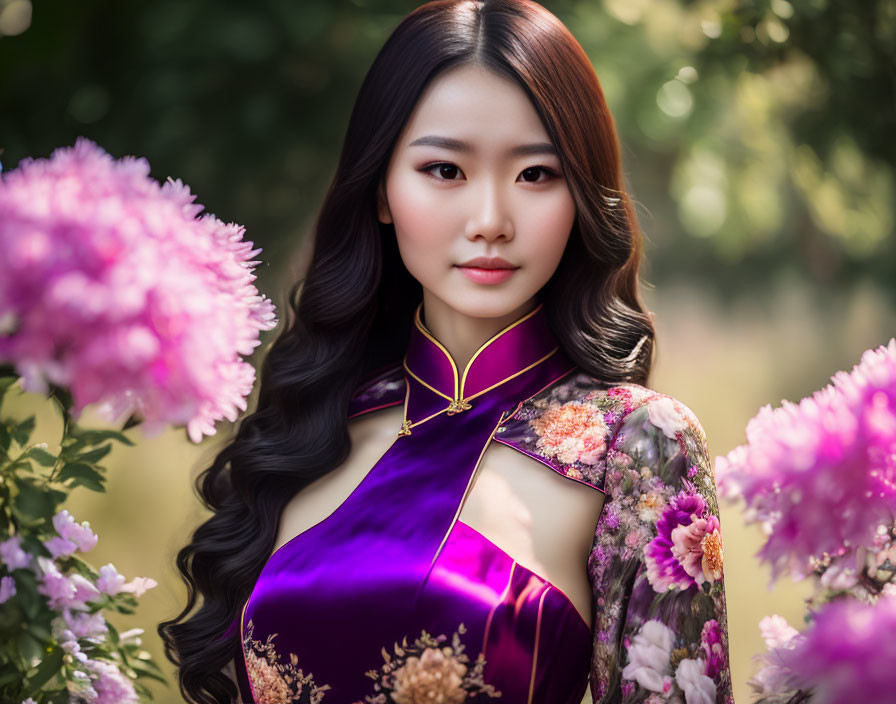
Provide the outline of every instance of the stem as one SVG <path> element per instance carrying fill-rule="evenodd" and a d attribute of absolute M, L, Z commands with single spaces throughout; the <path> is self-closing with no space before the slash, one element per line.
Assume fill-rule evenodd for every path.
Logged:
<path fill-rule="evenodd" d="M 60 442 L 60 454 L 53 466 L 49 475 L 48 482 L 53 482 L 61 466 L 59 460 L 62 454 L 63 441 L 68 436 L 72 423 L 69 410 L 57 393 L 56 394 L 55 386 L 49 397 L 58 405 L 63 424 Z"/>

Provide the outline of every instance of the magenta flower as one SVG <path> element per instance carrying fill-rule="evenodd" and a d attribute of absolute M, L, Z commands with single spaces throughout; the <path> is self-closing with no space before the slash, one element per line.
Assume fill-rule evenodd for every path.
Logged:
<path fill-rule="evenodd" d="M 0 561 L 11 571 L 15 569 L 24 568 L 29 566 L 31 560 L 29 555 L 21 547 L 21 539 L 19 535 L 15 535 L 0 543 Z"/>
<path fill-rule="evenodd" d="M 98 403 L 98 411 L 111 422 L 134 413 L 143 419 L 146 435 L 157 434 L 167 424 L 185 424 L 194 443 L 215 432 L 214 423 L 223 418 L 235 421 L 256 378 L 252 366 L 240 358 L 259 345 L 259 332 L 276 326 L 274 307 L 253 285 L 254 256 L 261 251 L 242 239 L 244 228 L 205 214 L 186 185 L 170 179 L 162 186 L 149 177 L 150 166 L 144 158 L 126 157 L 117 161 L 91 141 L 80 137 L 73 147 L 56 149 L 49 159 L 26 159 L 0 180 L 0 352 L 0 361 L 12 361 L 28 391 L 46 391 L 47 381 L 71 389 L 76 419 L 87 404 Z"/>
<path fill-rule="evenodd" d="M 76 585 L 65 575 L 61 573 L 54 562 L 42 556 L 38 556 L 37 560 L 39 568 L 37 574 L 39 578 L 38 592 L 47 597 L 50 607 L 58 610 L 70 605 L 75 601 Z"/>
<path fill-rule="evenodd" d="M 644 549 L 648 581 L 658 593 L 673 587 L 684 589 L 700 585 L 705 581 L 713 582 L 721 578 L 722 546 L 718 519 L 710 513 L 702 495 L 683 490 L 669 501 L 656 525 L 657 535 Z"/>
<path fill-rule="evenodd" d="M 64 546 L 65 554 L 70 554 L 76 549 L 86 553 L 94 548 L 99 538 L 90 528 L 90 524 L 86 521 L 77 523 L 66 508 L 56 513 L 52 520 L 55 529 L 59 535 L 59 539 L 54 538 L 43 543 L 53 554 L 54 550 L 47 544 L 60 539 L 65 542 L 59 544 Z M 69 550 L 69 543 L 74 546 Z"/>
<path fill-rule="evenodd" d="M 775 410 L 766 405 L 747 424 L 747 443 L 716 459 L 716 473 L 720 496 L 744 498 L 748 520 L 761 523 L 769 537 L 758 555 L 772 567 L 772 583 L 786 569 L 797 579 L 811 573 L 810 558 L 824 559 L 825 555 L 843 557 L 862 546 L 872 546 L 881 526 L 890 526 L 896 517 L 896 337 L 885 347 L 866 351 L 850 373 L 840 371 L 832 377 L 832 383 L 796 404 L 785 401 Z"/>
<path fill-rule="evenodd" d="M 10 576 L 3 576 L 0 580 L 0 603 L 4 603 L 9 599 L 16 594 L 16 588 L 14 578 Z"/>
<path fill-rule="evenodd" d="M 57 536 L 42 542 L 53 558 L 68 556 L 77 550 L 77 545 L 70 540 Z"/>
<path fill-rule="evenodd" d="M 802 690 L 814 688 L 812 704 L 851 704 L 856 701 L 873 702 L 892 701 L 896 686 L 896 639 L 891 637 L 896 630 L 896 597 L 883 596 L 874 604 L 867 604 L 851 599 L 842 599 L 827 603 L 816 614 L 812 624 L 793 648 L 780 651 L 781 663 L 792 672 Z"/>
<path fill-rule="evenodd" d="M 77 611 L 73 612 L 66 607 L 63 611 L 63 619 L 70 632 L 77 638 L 97 638 L 103 636 L 108 632 L 108 627 L 104 615 L 101 610 L 93 613 L 82 611 Z"/>
<path fill-rule="evenodd" d="M 111 562 L 99 568 L 99 576 L 96 582 L 96 586 L 100 591 L 109 595 L 114 595 L 122 591 L 125 581 L 125 577 L 120 574 Z"/>
<path fill-rule="evenodd" d="M 93 701 L 97 704 L 138 704 L 139 700 L 133 686 L 126 676 L 122 673 L 114 663 L 102 660 L 96 659 L 86 661 L 86 667 L 90 671 L 91 683 L 96 692 L 96 697 Z"/>
<path fill-rule="evenodd" d="M 96 586 L 98 590 L 109 595 L 114 595 L 122 591 L 134 593 L 138 597 L 151 588 L 157 586 L 157 582 L 151 578 L 137 577 L 126 583 L 125 577 L 120 574 L 111 562 L 99 568 L 99 576 L 96 582 Z"/>

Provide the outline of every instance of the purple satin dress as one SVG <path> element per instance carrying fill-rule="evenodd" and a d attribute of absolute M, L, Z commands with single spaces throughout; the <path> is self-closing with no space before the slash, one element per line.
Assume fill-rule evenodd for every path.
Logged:
<path fill-rule="evenodd" d="M 405 420 L 394 441 L 348 498 L 330 516 L 280 547 L 264 566 L 239 621 L 242 648 L 236 659 L 238 681 L 244 702 L 321 702 L 325 704 L 501 701 L 507 704 L 579 704 L 586 691 L 592 644 L 592 630 L 562 591 L 524 567 L 458 517 L 484 451 L 520 403 L 574 370 L 550 332 L 542 305 L 486 341 L 461 374 L 447 351 L 422 324 L 420 306 L 417 310 L 404 364 L 364 383 L 353 398 L 349 418 L 404 403 Z"/>

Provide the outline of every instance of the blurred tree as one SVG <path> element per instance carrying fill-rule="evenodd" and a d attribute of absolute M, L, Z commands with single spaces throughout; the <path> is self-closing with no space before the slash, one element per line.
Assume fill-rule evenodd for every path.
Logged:
<path fill-rule="evenodd" d="M 670 276 L 692 276 L 728 295 L 795 273 L 831 290 L 871 277 L 896 296 L 896 250 L 893 237 L 896 148 L 890 136 L 896 115 L 896 5 L 892 0 L 847 3 L 842 0 L 561 0 L 543 3 L 565 22 L 592 58 L 623 140 L 626 169 L 650 246 L 646 278 L 657 283 Z M 353 100 L 365 72 L 388 33 L 418 2 L 389 0 L 267 0 L 250 3 L 227 0 L 44 1 L 32 9 L 30 0 L 0 0 L 0 155 L 7 170 L 25 156 L 42 156 L 84 134 L 118 157 L 129 153 L 148 157 L 155 178 L 182 178 L 211 213 L 244 224 L 270 268 L 259 275 L 285 274 L 330 179 Z"/>

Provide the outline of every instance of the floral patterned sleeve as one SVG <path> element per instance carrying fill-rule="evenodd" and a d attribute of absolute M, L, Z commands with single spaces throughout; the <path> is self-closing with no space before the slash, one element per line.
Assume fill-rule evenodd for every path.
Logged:
<path fill-rule="evenodd" d="M 622 703 L 732 704 L 721 532 L 715 485 L 705 434 L 693 412 L 671 396 L 655 393 L 624 416 L 607 449 L 605 486 L 608 496 L 599 519 L 588 567 L 595 598 L 595 624 L 591 674 L 591 691 L 595 704 Z"/>

